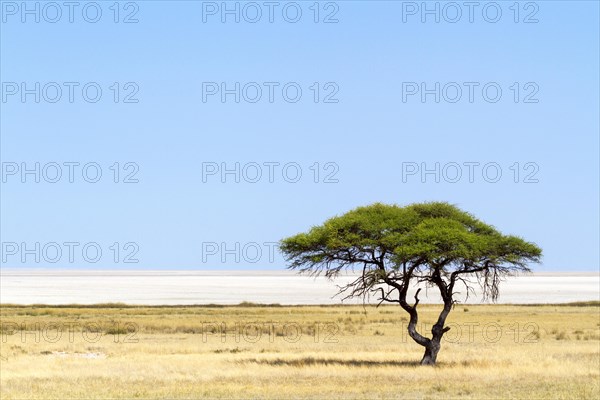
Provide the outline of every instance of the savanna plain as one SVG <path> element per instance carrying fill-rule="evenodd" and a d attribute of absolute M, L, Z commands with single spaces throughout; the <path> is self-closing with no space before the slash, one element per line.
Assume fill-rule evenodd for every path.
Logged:
<path fill-rule="evenodd" d="M 407 316 L 399 306 L 286 306 L 245 303 L 235 306 L 129 306 L 122 304 L 103 304 L 91 306 L 27 306 L 5 305 L 1 306 L 0 395 L 1 399 L 105 399 L 128 398 L 152 399 L 235 398 L 443 399 L 456 398 L 481 399 L 600 399 L 600 301 L 555 305 L 456 305 L 447 322 L 451 329 L 444 337 L 436 366 L 419 366 L 424 350 L 406 334 Z M 421 333 L 428 333 L 439 312 L 440 305 L 419 305 Z"/>

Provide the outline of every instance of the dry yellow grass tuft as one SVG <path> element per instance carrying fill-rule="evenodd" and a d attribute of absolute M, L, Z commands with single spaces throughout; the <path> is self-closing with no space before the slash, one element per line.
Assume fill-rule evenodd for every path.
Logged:
<path fill-rule="evenodd" d="M 590 303 L 585 305 L 539 306 L 481 305 L 455 308 L 448 321 L 452 329 L 446 335 L 436 368 L 418 366 L 423 350 L 406 335 L 407 317 L 399 307 L 321 306 L 263 306 L 248 304 L 232 307 L 207 306 L 189 307 L 130 307 L 118 304 L 109 304 L 95 307 L 1 306 L 0 397 L 6 399 L 59 398 L 63 399 L 166 398 L 318 398 L 497 399 L 501 398 L 554 399 L 596 399 L 600 397 L 600 304 Z M 426 332 L 437 315 L 438 305 L 422 305 L 420 313 Z"/>

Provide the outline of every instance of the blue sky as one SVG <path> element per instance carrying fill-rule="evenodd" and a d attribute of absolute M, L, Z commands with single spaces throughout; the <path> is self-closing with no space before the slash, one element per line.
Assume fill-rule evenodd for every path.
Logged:
<path fill-rule="evenodd" d="M 423 2 L 359 1 L 315 2 L 274 2 L 271 9 L 262 2 L 226 2 L 229 10 L 239 9 L 239 15 L 223 13 L 224 2 L 176 1 L 119 2 L 117 16 L 114 1 L 76 2 L 69 23 L 69 9 L 61 3 L 26 2 L 32 13 L 24 13 L 21 2 L 2 2 L 1 49 L 2 268 L 282 269 L 285 265 L 278 252 L 271 258 L 271 244 L 355 207 L 375 202 L 406 203 L 436 200 L 452 202 L 507 233 L 520 235 L 544 248 L 544 262 L 537 270 L 597 270 L 599 265 L 599 6 L 592 1 L 482 2 L 470 9 L 462 3 L 427 2 L 428 10 L 439 9 L 439 16 L 423 12 Z M 39 173 L 22 174 L 24 168 L 35 170 L 39 162 Z"/>

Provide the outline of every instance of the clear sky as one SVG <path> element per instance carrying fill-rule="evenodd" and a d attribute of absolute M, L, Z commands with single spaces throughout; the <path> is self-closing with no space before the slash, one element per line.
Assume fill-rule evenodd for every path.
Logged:
<path fill-rule="evenodd" d="M 544 249 L 544 262 L 537 270 L 597 270 L 599 266 L 599 13 L 598 1 L 462 2 L 337 1 L 253 2 L 145 1 L 111 2 L 26 2 L 2 2 L 1 52 L 2 268 L 281 269 L 286 265 L 271 244 L 352 208 L 374 202 L 407 203 L 436 200 L 452 202 L 501 230 L 537 243 Z"/>

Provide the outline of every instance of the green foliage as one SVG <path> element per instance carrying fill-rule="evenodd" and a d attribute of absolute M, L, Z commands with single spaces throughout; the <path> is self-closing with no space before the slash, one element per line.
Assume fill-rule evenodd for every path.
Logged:
<path fill-rule="evenodd" d="M 290 268 L 315 273 L 323 271 L 334 276 L 342 267 L 361 266 L 384 266 L 383 273 L 390 268 L 397 270 L 412 265 L 419 269 L 437 269 L 444 273 L 457 269 L 467 272 L 471 270 L 495 268 L 495 272 L 507 273 L 512 270 L 528 271 L 527 263 L 540 261 L 541 249 L 534 244 L 515 236 L 504 235 L 494 228 L 455 206 L 444 202 L 431 202 L 409 205 L 404 207 L 379 203 L 354 209 L 343 215 L 334 217 L 308 231 L 282 240 L 279 247 L 290 263 Z"/>

